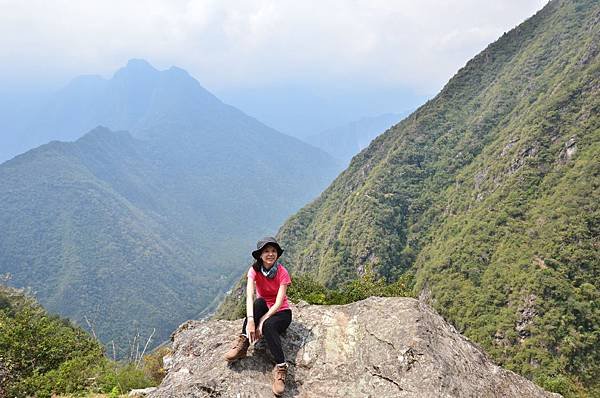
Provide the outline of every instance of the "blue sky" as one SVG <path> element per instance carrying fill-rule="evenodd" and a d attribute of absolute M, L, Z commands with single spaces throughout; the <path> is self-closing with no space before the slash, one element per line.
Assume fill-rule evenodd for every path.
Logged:
<path fill-rule="evenodd" d="M 133 1 L 0 0 L 0 83 L 4 88 L 4 93 L 58 88 L 75 76 L 82 74 L 98 74 L 108 77 L 131 58 L 144 58 L 160 69 L 176 65 L 189 71 L 204 86 L 227 102 L 238 107 L 281 130 L 296 135 L 306 135 L 351 120 L 387 112 L 400 112 L 413 108 L 435 94 L 452 75 L 472 57 L 501 35 L 532 15 L 547 2 L 539 0 L 501 0 L 484 2 L 476 0 L 367 0 L 278 1 L 272 0 L 165 0 Z"/>

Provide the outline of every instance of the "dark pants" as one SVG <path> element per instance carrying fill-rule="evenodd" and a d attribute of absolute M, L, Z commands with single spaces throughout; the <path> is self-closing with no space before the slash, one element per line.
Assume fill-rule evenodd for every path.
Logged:
<path fill-rule="evenodd" d="M 264 322 L 262 331 L 268 347 L 278 364 L 285 362 L 285 359 L 281 344 L 280 335 L 282 333 L 287 329 L 291 322 L 292 318 L 292 313 L 290 309 L 285 309 L 274 314 Z M 256 328 L 258 329 L 258 324 L 262 316 L 268 312 L 268 306 L 263 298 L 257 298 L 254 302 L 253 306 L 254 310 L 254 316 Z M 246 334 L 247 317 L 246 319 L 245 317 L 242 329 L 242 334 Z"/>

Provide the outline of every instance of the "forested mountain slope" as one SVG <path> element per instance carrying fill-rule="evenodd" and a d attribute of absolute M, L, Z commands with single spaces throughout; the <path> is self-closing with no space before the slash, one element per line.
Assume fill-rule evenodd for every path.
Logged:
<path fill-rule="evenodd" d="M 278 235 L 286 252 L 285 260 L 294 273 L 310 273 L 331 287 L 356 278 L 369 269 L 391 281 L 406 273 L 414 274 L 415 290 L 470 338 L 482 345 L 499 363 L 565 395 L 588 392 L 599 394 L 600 366 L 599 334 L 600 202 L 600 4 L 596 1 L 554 0 L 521 25 L 508 32 L 467 63 L 434 98 L 370 144 L 316 201 L 302 209 L 282 226 Z"/>
<path fill-rule="evenodd" d="M 215 281 L 212 273 L 199 272 L 208 265 L 200 262 L 200 248 L 172 227 L 164 217 L 144 207 L 144 195 L 150 198 L 164 190 L 157 179 L 151 180 L 143 173 L 152 174 L 151 164 L 142 156 L 143 147 L 126 133 L 114 133 L 105 129 L 97 129 L 73 144 L 54 142 L 20 156 L 0 166 L 0 196 L 2 203 L 0 218 L 4 231 L 0 239 L 1 271 L 11 273 L 13 286 L 30 286 L 42 302 L 52 311 L 67 315 L 85 326 L 84 316 L 88 318 L 104 342 L 115 340 L 119 348 L 124 349 L 137 331 L 149 336 L 154 327 L 161 338 L 166 337 L 179 317 L 192 317 L 214 297 L 223 286 L 231 266 Z M 129 192 L 118 192 L 121 184 L 128 180 L 107 169 L 122 164 L 131 180 L 144 178 L 143 190 L 136 190 L 139 186 L 132 185 Z M 114 162 L 99 162 L 96 168 L 85 162 L 102 158 L 108 152 L 118 159 Z M 205 256 L 206 261 L 211 264 L 212 256 Z M 109 177 L 120 181 L 111 184 Z"/>

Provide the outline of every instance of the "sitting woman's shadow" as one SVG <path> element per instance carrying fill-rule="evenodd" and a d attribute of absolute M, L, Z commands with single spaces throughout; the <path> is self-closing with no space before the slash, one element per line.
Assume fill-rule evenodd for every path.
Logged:
<path fill-rule="evenodd" d="M 285 391 L 282 397 L 293 397 L 299 394 L 299 386 L 296 380 L 296 359 L 300 350 L 308 341 L 312 340 L 313 335 L 312 331 L 300 323 L 292 321 L 289 327 L 281 336 L 282 345 L 286 360 L 289 366 L 286 379 L 286 386 Z M 236 372 L 240 372 L 247 369 L 257 370 L 269 377 L 275 365 L 275 361 L 266 344 L 265 338 L 262 338 L 249 348 L 247 357 L 229 364 L 230 369 Z"/>

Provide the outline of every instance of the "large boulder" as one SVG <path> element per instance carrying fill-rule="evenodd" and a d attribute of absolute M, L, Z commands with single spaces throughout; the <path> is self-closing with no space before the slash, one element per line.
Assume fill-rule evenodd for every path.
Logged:
<path fill-rule="evenodd" d="M 428 306 L 414 299 L 373 297 L 353 304 L 334 306 L 320 306 L 301 304 L 293 307 L 294 320 L 283 338 L 284 351 L 290 367 L 284 396 L 291 397 L 556 397 L 560 395 L 546 392 L 527 379 L 493 364 L 482 351 L 459 333 Z M 154 398 L 176 397 L 271 397 L 271 371 L 275 363 L 263 343 L 250 348 L 248 357 L 230 364 L 222 359 L 241 327 L 242 321 L 186 321 L 173 335 L 173 355 L 167 362 L 169 367 L 167 376 L 157 390 L 149 395 Z"/>

